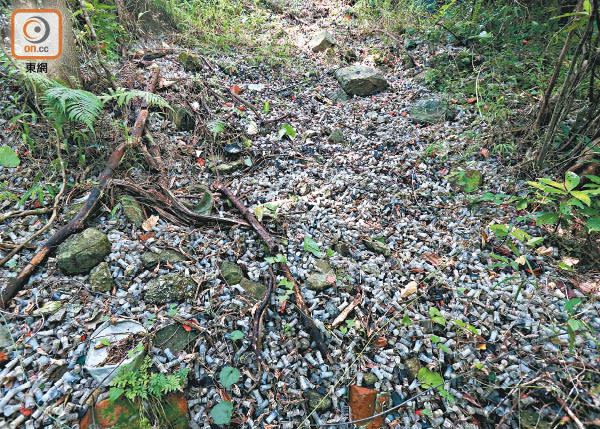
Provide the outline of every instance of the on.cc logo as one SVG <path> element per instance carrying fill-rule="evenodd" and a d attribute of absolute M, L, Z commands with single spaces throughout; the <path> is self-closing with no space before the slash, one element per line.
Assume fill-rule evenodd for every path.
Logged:
<path fill-rule="evenodd" d="M 15 59 L 41 59 L 45 60 L 58 58 L 62 53 L 62 15 L 58 10 L 52 9 L 16 9 L 11 16 L 11 44 L 12 54 Z"/>

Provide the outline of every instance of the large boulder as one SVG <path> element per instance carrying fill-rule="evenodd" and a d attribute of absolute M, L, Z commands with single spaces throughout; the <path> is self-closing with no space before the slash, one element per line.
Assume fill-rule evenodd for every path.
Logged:
<path fill-rule="evenodd" d="M 335 76 L 341 86 L 347 94 L 351 95 L 366 96 L 378 93 L 384 90 L 388 87 L 388 83 L 381 73 L 377 70 L 363 65 L 353 65 L 336 70 Z"/>
<path fill-rule="evenodd" d="M 171 274 L 167 274 L 151 280 L 144 286 L 144 302 L 151 304 L 162 304 L 175 301 L 182 301 L 187 298 L 192 297 L 196 289 L 196 284 L 191 278 L 183 275 Z"/>
<path fill-rule="evenodd" d="M 309 45 L 313 52 L 321 52 L 326 50 L 335 44 L 333 37 L 327 30 L 322 30 L 313 37 L 309 44 Z"/>
<path fill-rule="evenodd" d="M 93 228 L 89 228 L 80 233 L 69 238 L 57 248 L 57 259 L 58 267 L 66 273 L 71 274 L 87 273 L 92 268 L 99 264 L 110 252 L 111 248 L 111 244 L 106 235 L 99 231 Z"/>

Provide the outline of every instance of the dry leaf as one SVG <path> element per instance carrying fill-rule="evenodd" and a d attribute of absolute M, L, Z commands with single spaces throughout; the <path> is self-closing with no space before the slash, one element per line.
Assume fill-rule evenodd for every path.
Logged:
<path fill-rule="evenodd" d="M 488 157 L 489 159 L 490 153 L 489 155 L 489 150 L 485 148 L 481 148 L 480 152 L 483 157 L 487 159 Z"/>
<path fill-rule="evenodd" d="M 583 292 L 586 293 L 590 293 L 597 296 L 600 295 L 600 282 L 594 281 L 586 281 L 581 283 L 577 283 L 577 287 Z"/>
<path fill-rule="evenodd" d="M 541 256 L 549 256 L 553 254 L 555 248 L 551 247 L 540 246 L 536 251 L 537 254 Z"/>
<path fill-rule="evenodd" d="M 387 344 L 387 339 L 384 337 L 378 337 L 373 343 L 374 346 L 379 347 L 385 347 Z"/>
<path fill-rule="evenodd" d="M 516 259 L 515 260 L 516 263 L 520 265 L 525 265 L 527 262 L 525 258 L 526 257 L 522 255 Z"/>
<path fill-rule="evenodd" d="M 401 291 L 401 296 L 402 298 L 407 297 L 417 292 L 418 284 L 414 281 L 410 281 Z"/>
<path fill-rule="evenodd" d="M 440 256 L 436 254 L 430 253 L 423 253 L 422 256 L 423 259 L 431 264 L 436 267 L 440 265 Z"/>
<path fill-rule="evenodd" d="M 573 257 L 567 256 L 566 256 L 561 259 L 561 263 L 562 263 L 570 267 L 572 267 L 577 264 L 579 263 L 579 259 Z"/>
<path fill-rule="evenodd" d="M 158 223 L 159 217 L 160 216 L 154 215 L 152 216 L 151 216 L 142 223 L 142 227 L 144 231 L 149 232 L 152 230 L 154 226 Z"/>

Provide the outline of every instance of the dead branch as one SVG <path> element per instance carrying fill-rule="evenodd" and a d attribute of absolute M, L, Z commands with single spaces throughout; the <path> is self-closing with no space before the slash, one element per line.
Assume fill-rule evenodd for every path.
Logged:
<path fill-rule="evenodd" d="M 52 249 L 59 245 L 74 232 L 82 228 L 85 221 L 97 203 L 111 176 L 118 166 L 124 154 L 126 148 L 130 146 L 136 146 L 141 138 L 148 114 L 147 105 L 144 100 L 137 117 L 130 139 L 116 147 L 110 157 L 104 170 L 99 177 L 98 184 L 91 191 L 84 205 L 70 221 L 46 241 L 32 259 L 23 269 L 16 278 L 11 279 L 5 284 L 0 297 L 0 306 L 5 308 L 9 300 L 15 296 L 25 285 L 29 278 L 36 269 L 46 258 Z M 160 68 L 156 67 L 146 87 L 146 91 L 154 92 L 160 72 Z"/>
<path fill-rule="evenodd" d="M 325 357 L 328 354 L 326 341 L 324 335 L 314 322 L 306 305 L 303 299 L 298 285 L 292 275 L 288 265 L 284 262 L 280 262 L 279 267 L 286 279 L 292 283 L 297 308 L 300 314 L 303 324 L 308 331 L 311 337 L 316 343 L 318 348 Z M 278 253 L 279 247 L 272 237 L 260 223 L 257 219 L 233 193 L 228 187 L 218 182 L 213 182 L 213 187 L 224 194 L 244 216 L 253 228 L 263 240 L 269 249 L 270 253 L 274 255 Z"/>
<path fill-rule="evenodd" d="M 345 320 L 352 310 L 362 302 L 363 296 L 359 292 L 355 298 L 352 303 L 351 303 L 345 307 L 335 319 L 332 324 L 330 328 L 334 329 L 338 326 Z"/>
<path fill-rule="evenodd" d="M 17 217 L 21 217 L 31 215 L 37 215 L 49 213 L 53 211 L 53 209 L 48 207 L 49 208 L 43 208 L 28 210 L 19 210 L 10 212 L 0 215 L 0 223 L 10 218 Z"/>

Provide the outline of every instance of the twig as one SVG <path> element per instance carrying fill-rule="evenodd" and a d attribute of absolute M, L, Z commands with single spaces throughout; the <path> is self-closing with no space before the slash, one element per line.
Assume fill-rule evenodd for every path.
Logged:
<path fill-rule="evenodd" d="M 37 237 L 44 233 L 54 222 L 57 216 L 60 200 L 66 188 L 66 174 L 60 148 L 60 140 L 57 134 L 56 139 L 56 145 L 57 155 L 61 169 L 62 183 L 59 193 L 55 197 L 51 216 L 47 223 L 43 227 L 17 246 L 0 261 L 0 268 L 7 262 L 16 254 Z"/>
<path fill-rule="evenodd" d="M 557 396 L 557 400 L 566 411 L 571 418 L 577 426 L 580 429 L 585 429 L 584 425 L 582 423 L 578 418 L 573 412 L 564 400 L 558 397 Z"/>
<path fill-rule="evenodd" d="M 363 298 L 363 294 L 359 293 L 352 302 L 343 309 L 340 314 L 336 317 L 331 326 L 332 329 L 334 329 L 343 322 L 353 309 L 361 303 Z"/>
<path fill-rule="evenodd" d="M 328 354 L 326 341 L 323 334 L 314 322 L 306 305 L 303 299 L 298 285 L 291 273 L 288 265 L 284 262 L 279 262 L 279 268 L 287 279 L 292 283 L 297 307 L 303 321 L 304 326 L 308 329 L 312 339 L 316 342 L 318 348 L 325 357 Z M 223 193 L 243 215 L 269 248 L 270 253 L 274 255 L 278 253 L 279 247 L 274 240 L 257 219 L 232 192 L 228 187 L 218 182 L 213 182 L 213 187 Z"/>
<path fill-rule="evenodd" d="M 104 170 L 99 177 L 98 184 L 91 191 L 84 205 L 74 217 L 63 227 L 48 239 L 27 265 L 23 269 L 18 276 L 5 282 L 0 298 L 0 306 L 5 307 L 10 299 L 14 297 L 25 285 L 32 274 L 36 269 L 46 258 L 52 249 L 56 247 L 74 232 L 82 228 L 84 222 L 94 208 L 114 171 L 118 166 L 126 148 L 130 146 L 136 146 L 141 138 L 148 114 L 148 110 L 143 101 L 132 132 L 131 138 L 117 146 L 112 153 Z M 160 72 L 158 66 L 153 73 L 146 87 L 147 92 L 154 92 Z"/>
<path fill-rule="evenodd" d="M 252 329 L 252 348 L 258 359 L 257 368 L 258 373 L 255 381 L 249 390 L 254 390 L 258 385 L 262 377 L 262 364 L 265 364 L 264 359 L 261 353 L 262 351 L 262 340 L 263 318 L 264 312 L 267 306 L 275 284 L 275 276 L 271 267 L 269 267 L 269 278 L 267 281 L 267 288 L 265 295 L 253 314 Z"/>
<path fill-rule="evenodd" d="M 43 208 L 28 210 L 21 210 L 10 212 L 0 215 L 0 222 L 2 222 L 9 218 L 26 216 L 31 215 L 37 215 L 49 213 L 53 211 L 53 209 L 48 207 L 49 208 Z"/>

